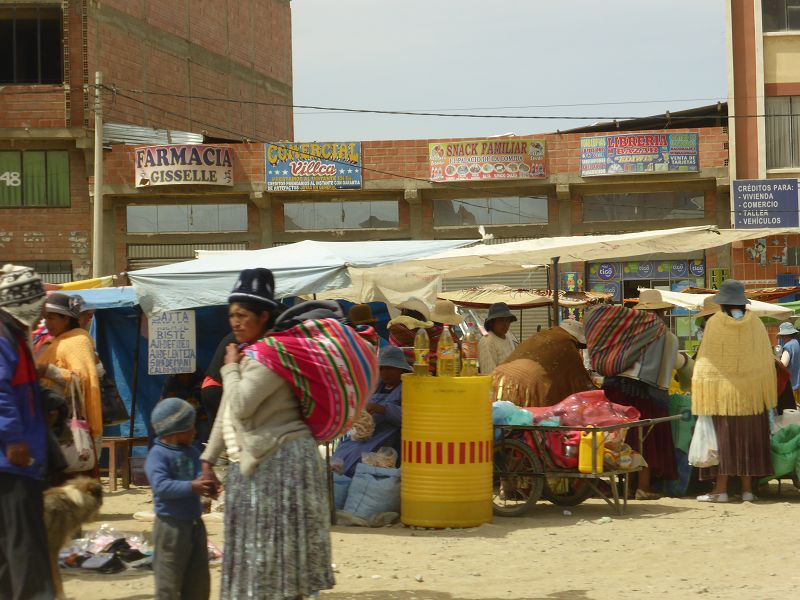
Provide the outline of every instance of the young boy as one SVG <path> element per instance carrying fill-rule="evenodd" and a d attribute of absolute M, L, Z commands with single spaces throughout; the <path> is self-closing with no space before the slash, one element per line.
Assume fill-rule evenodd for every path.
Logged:
<path fill-rule="evenodd" d="M 200 478 L 201 469 L 198 450 L 191 446 L 195 435 L 195 410 L 189 403 L 178 398 L 171 397 L 158 402 L 151 415 L 151 423 L 157 439 L 147 455 L 145 470 L 152 489 L 156 517 L 153 533 L 154 556 L 153 563 L 156 590 L 155 597 L 159 600 L 189 600 L 208 599 L 210 591 L 206 530 L 201 518 L 202 510 L 200 496 L 217 494 L 214 482 Z"/>

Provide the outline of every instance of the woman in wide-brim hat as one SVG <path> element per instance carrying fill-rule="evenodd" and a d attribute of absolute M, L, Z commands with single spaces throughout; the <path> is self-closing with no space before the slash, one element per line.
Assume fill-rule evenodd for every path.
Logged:
<path fill-rule="evenodd" d="M 302 417 L 299 401 L 287 380 L 250 353 L 277 321 L 281 307 L 274 297 L 274 277 L 267 268 L 243 270 L 229 298 L 229 320 L 236 342 L 227 346 L 221 373 L 223 388 L 222 402 L 206 449 L 201 458 L 204 477 L 217 482 L 213 467 L 224 450 L 230 463 L 225 483 L 225 552 L 222 570 L 221 598 L 232 600 L 245 597 L 271 599 L 300 598 L 334 586 L 331 564 L 330 524 L 325 473 L 316 442 Z M 330 303 L 331 310 L 343 314 L 336 303 Z M 319 302 L 321 314 L 326 313 L 327 303 Z"/>
<path fill-rule="evenodd" d="M 772 347 L 765 327 L 759 318 L 745 308 L 751 302 L 746 298 L 744 286 L 737 280 L 725 280 L 713 299 L 722 309 L 708 320 L 699 350 L 692 380 L 692 410 L 694 414 L 712 417 L 717 439 L 719 465 L 700 469 L 700 479 L 715 479 L 715 485 L 711 493 L 696 497 L 699 502 L 728 502 L 728 481 L 731 476 L 739 476 L 741 480 L 742 500 L 753 501 L 752 480 L 772 473 L 768 411 L 777 405 L 777 378 Z"/>
<path fill-rule="evenodd" d="M 498 302 L 490 306 L 484 323 L 484 327 L 487 333 L 479 342 L 479 368 L 481 374 L 491 374 L 498 365 L 505 361 L 518 345 L 509 333 L 511 323 L 517 321 L 517 317 L 511 312 L 507 304 L 503 302 Z"/>

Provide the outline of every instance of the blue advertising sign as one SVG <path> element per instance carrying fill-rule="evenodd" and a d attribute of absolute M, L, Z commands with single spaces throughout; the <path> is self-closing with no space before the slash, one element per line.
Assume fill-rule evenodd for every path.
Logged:
<path fill-rule="evenodd" d="M 733 198 L 734 228 L 775 228 L 798 227 L 799 223 L 798 210 L 798 179 L 771 179 L 767 180 L 733 180 Z"/>
<path fill-rule="evenodd" d="M 345 190 L 362 189 L 362 159 L 360 142 L 302 143 L 286 143 L 265 144 L 267 192 Z"/>
<path fill-rule="evenodd" d="M 614 263 L 602 263 L 599 267 L 597 273 L 598 277 L 602 280 L 607 281 L 615 278 L 616 274 L 616 269 Z"/>
<path fill-rule="evenodd" d="M 699 172 L 698 133 L 642 133 L 581 138 L 581 176 L 671 172 Z"/>
<path fill-rule="evenodd" d="M 688 272 L 688 268 L 687 261 L 674 261 L 671 263 L 670 276 L 674 278 L 681 278 L 687 276 Z"/>

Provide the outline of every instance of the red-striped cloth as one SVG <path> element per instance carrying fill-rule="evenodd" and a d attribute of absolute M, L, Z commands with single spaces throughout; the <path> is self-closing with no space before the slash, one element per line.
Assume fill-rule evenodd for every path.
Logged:
<path fill-rule="evenodd" d="M 273 333 L 244 349 L 244 354 L 258 361 L 285 379 L 293 390 L 301 405 L 301 415 L 317 441 L 328 441 L 343 435 L 352 425 L 353 420 L 362 412 L 368 400 L 376 387 L 378 375 L 377 358 L 377 336 L 371 327 L 358 332 L 334 319 L 305 320 L 288 330 Z"/>
<path fill-rule="evenodd" d="M 593 369 L 605 377 L 616 376 L 625 371 L 641 358 L 647 346 L 665 334 L 667 330 L 663 321 L 655 314 L 648 311 L 636 310 L 614 305 L 601 305 L 589 311 L 584 320 L 585 333 Z"/>

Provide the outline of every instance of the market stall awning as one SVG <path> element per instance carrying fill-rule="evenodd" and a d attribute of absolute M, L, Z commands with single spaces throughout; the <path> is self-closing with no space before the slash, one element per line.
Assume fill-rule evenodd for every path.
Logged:
<path fill-rule="evenodd" d="M 692 311 L 702 311 L 704 299 L 717 293 L 715 290 L 713 294 L 699 294 L 679 292 L 665 291 L 660 290 L 661 297 L 664 301 Z M 755 300 L 751 300 L 751 304 L 746 308 L 761 317 L 772 317 L 778 319 L 783 319 L 790 318 L 793 314 L 792 309 L 780 304 L 772 304 Z"/>
<path fill-rule="evenodd" d="M 475 240 L 418 240 L 351 242 L 318 242 L 309 240 L 266 249 L 206 256 L 196 259 L 152 268 L 129 272 L 128 276 L 144 311 L 149 313 L 225 304 L 240 272 L 246 268 L 267 267 L 274 272 L 276 283 L 276 297 L 288 297 L 349 287 L 352 283 L 349 268 L 383 267 L 415 258 L 437 254 L 443 251 L 473 244 Z"/>
<path fill-rule="evenodd" d="M 552 305 L 552 290 L 522 289 L 515 289 L 501 285 L 490 285 L 473 288 L 438 293 L 439 298 L 449 300 L 460 306 L 468 308 L 487 308 L 491 305 L 498 302 L 505 302 L 512 310 L 518 310 Z M 581 308 L 601 301 L 610 300 L 613 296 L 609 294 L 590 292 L 569 292 L 559 291 L 559 305 L 565 308 Z"/>
<path fill-rule="evenodd" d="M 791 295 L 800 293 L 800 286 L 796 287 L 780 287 L 749 289 L 744 290 L 746 297 L 752 300 L 758 300 L 764 302 L 771 302 Z M 717 290 L 706 288 L 689 287 L 682 291 L 693 294 L 716 294 Z"/>

